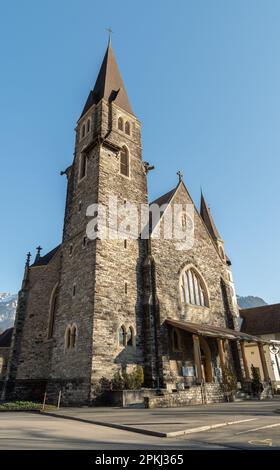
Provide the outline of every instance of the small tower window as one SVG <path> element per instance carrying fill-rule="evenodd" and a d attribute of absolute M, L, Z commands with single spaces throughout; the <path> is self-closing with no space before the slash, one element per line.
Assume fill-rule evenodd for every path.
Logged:
<path fill-rule="evenodd" d="M 120 153 L 120 173 L 123 175 L 128 177 L 129 175 L 129 156 L 128 151 L 126 147 L 123 147 Z"/>
<path fill-rule="evenodd" d="M 125 294 L 129 293 L 128 292 L 128 284 L 126 281 L 124 285 Z"/>
<path fill-rule="evenodd" d="M 65 336 L 65 345 L 66 349 L 69 349 L 71 346 L 71 330 L 70 326 L 67 326 Z"/>
<path fill-rule="evenodd" d="M 87 236 L 83 237 L 83 248 L 85 248 L 87 243 L 87 237 L 85 237 Z"/>
<path fill-rule="evenodd" d="M 124 123 L 122 117 L 119 117 L 118 120 L 118 129 L 122 131 L 123 131 Z"/>
<path fill-rule="evenodd" d="M 125 133 L 128 135 L 130 135 L 130 123 L 127 121 L 126 120 L 125 127 Z"/>
<path fill-rule="evenodd" d="M 126 331 L 124 326 L 121 326 L 121 327 L 119 331 L 119 346 L 121 346 L 125 347 L 126 346 L 125 342 L 126 344 Z"/>
<path fill-rule="evenodd" d="M 76 293 L 76 284 L 74 284 L 73 287 L 72 292 L 72 296 L 75 297 Z"/>
<path fill-rule="evenodd" d="M 80 159 L 80 176 L 79 174 L 80 180 L 85 177 L 86 173 L 86 164 L 87 166 L 86 154 L 84 153 L 82 153 Z"/>
<path fill-rule="evenodd" d="M 127 346 L 133 346 L 133 340 L 134 336 L 132 327 L 129 327 L 127 334 Z"/>
<path fill-rule="evenodd" d="M 91 125 L 91 121 L 89 118 L 87 121 L 87 133 L 91 132 L 90 131 Z"/>
<path fill-rule="evenodd" d="M 70 347 L 74 348 L 76 346 L 77 330 L 76 326 L 74 324 L 71 329 L 70 342 Z"/>
<path fill-rule="evenodd" d="M 81 212 L 82 206 L 82 201 L 79 201 L 78 208 L 78 212 Z"/>
<path fill-rule="evenodd" d="M 124 247 L 126 250 L 127 246 L 127 241 L 125 238 L 124 243 Z"/>
<path fill-rule="evenodd" d="M 85 123 L 82 127 L 82 132 L 81 133 L 83 139 L 85 136 L 86 130 Z"/>
<path fill-rule="evenodd" d="M 49 325 L 48 328 L 48 339 L 52 338 L 53 337 L 55 318 L 57 308 L 58 298 L 58 290 L 56 286 L 52 294 L 50 305 Z"/>
<path fill-rule="evenodd" d="M 71 244 L 69 248 L 69 255 L 71 256 L 73 252 L 73 245 Z"/>

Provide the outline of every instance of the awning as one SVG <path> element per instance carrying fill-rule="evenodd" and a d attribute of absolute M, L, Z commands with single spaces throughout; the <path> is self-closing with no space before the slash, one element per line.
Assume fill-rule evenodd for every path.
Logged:
<path fill-rule="evenodd" d="M 202 336 L 212 337 L 217 338 L 222 338 L 232 340 L 241 340 L 249 342 L 265 343 L 269 343 L 269 341 L 264 340 L 259 337 L 250 335 L 239 331 L 220 327 L 207 324 L 199 324 L 195 323 L 176 320 L 168 317 L 165 321 L 166 324 L 186 331 L 190 333 Z"/>

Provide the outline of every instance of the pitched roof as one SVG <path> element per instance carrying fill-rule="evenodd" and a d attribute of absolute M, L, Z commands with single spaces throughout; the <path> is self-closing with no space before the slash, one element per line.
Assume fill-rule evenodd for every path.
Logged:
<path fill-rule="evenodd" d="M 13 328 L 10 328 L 6 330 L 1 334 L 0 335 L 0 348 L 3 347 L 10 347 L 11 345 L 12 336 L 13 332 Z"/>
<path fill-rule="evenodd" d="M 155 204 L 159 205 L 160 206 L 164 204 L 168 204 L 172 198 L 175 193 L 177 189 L 178 185 L 177 186 L 168 192 L 158 198 L 152 202 L 151 201 L 150 205 Z"/>
<path fill-rule="evenodd" d="M 204 323 L 199 324 L 197 323 L 187 322 L 180 320 L 178 320 L 168 317 L 165 321 L 166 324 L 189 332 L 203 336 L 219 338 L 226 338 L 232 340 L 242 339 L 250 342 L 261 341 L 256 337 L 252 336 L 240 331 L 231 329 L 225 327 L 221 327 Z"/>
<path fill-rule="evenodd" d="M 48 264 L 54 256 L 61 246 L 62 245 L 58 245 L 58 246 L 45 255 L 41 257 L 30 266 L 32 267 L 43 266 Z"/>
<path fill-rule="evenodd" d="M 245 309 L 240 309 L 240 315 L 243 319 L 241 331 L 245 332 L 249 334 L 260 335 L 276 333 L 280 333 L 280 304 L 276 304 L 272 305 L 266 305 L 258 307 Z"/>
<path fill-rule="evenodd" d="M 205 200 L 202 191 L 201 193 L 201 199 L 200 214 L 210 234 L 214 240 L 221 239 L 221 237 L 217 229 L 213 218 L 209 208 Z"/>
<path fill-rule="evenodd" d="M 113 101 L 121 108 L 131 114 L 133 113 L 125 88 L 117 63 L 112 49 L 111 42 L 109 42 L 98 76 L 94 88 L 90 92 L 83 110 L 81 117 L 88 111 L 93 104 L 97 104 L 102 98 L 110 102 Z"/>

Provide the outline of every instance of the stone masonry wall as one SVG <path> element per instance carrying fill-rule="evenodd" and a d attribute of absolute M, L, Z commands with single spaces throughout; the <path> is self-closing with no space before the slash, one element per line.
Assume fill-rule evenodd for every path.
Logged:
<path fill-rule="evenodd" d="M 209 383 L 205 384 L 203 388 L 200 386 L 195 386 L 191 387 L 187 390 L 178 391 L 173 393 L 165 393 L 161 396 L 147 397 L 145 399 L 145 408 L 157 408 L 180 407 L 191 405 L 225 402 L 224 392 L 219 384 L 213 384 Z"/>
<path fill-rule="evenodd" d="M 159 335 L 160 350 L 159 353 L 160 357 L 164 356 L 168 350 L 168 338 L 167 329 L 164 325 L 164 321 L 168 317 L 180 320 L 198 323 L 205 323 L 223 327 L 226 327 L 226 315 L 221 286 L 221 277 L 227 284 L 228 272 L 228 268 L 225 262 L 220 256 L 203 222 L 197 212 L 194 210 L 194 245 L 191 249 L 185 250 L 177 250 L 173 240 L 162 240 L 152 239 L 151 244 L 152 255 L 155 261 L 156 273 L 156 291 L 159 304 L 159 322 L 160 326 Z M 201 275 L 205 282 L 208 290 L 210 304 L 209 307 L 191 306 L 182 304 L 179 287 L 179 278 L 181 270 L 188 266 L 192 266 L 196 268 Z M 183 183 L 181 182 L 171 204 L 193 204 L 191 199 Z M 164 224 L 164 214 L 161 223 Z M 235 316 L 236 312 L 232 310 L 232 314 Z"/>

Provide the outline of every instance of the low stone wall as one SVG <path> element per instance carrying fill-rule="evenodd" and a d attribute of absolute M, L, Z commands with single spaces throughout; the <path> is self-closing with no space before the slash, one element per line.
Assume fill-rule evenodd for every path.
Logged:
<path fill-rule="evenodd" d="M 152 397 L 156 395 L 156 390 L 154 389 L 143 388 L 139 390 L 108 391 L 103 393 L 99 400 L 98 404 L 108 406 L 114 406 L 127 407 L 131 405 L 144 404 L 144 397 Z"/>
<path fill-rule="evenodd" d="M 162 395 L 154 396 L 145 396 L 145 408 L 150 408 L 181 407 L 191 405 L 204 404 L 224 402 L 225 398 L 224 393 L 220 384 L 214 384 L 210 383 L 203 386 L 199 385 L 191 387 L 187 390 L 178 391 L 170 393 L 163 393 Z"/>

